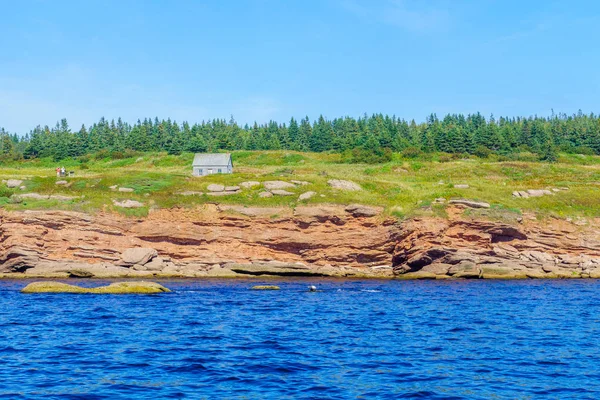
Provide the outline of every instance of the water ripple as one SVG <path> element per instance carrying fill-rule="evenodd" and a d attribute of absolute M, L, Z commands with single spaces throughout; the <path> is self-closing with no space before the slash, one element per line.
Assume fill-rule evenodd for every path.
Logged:
<path fill-rule="evenodd" d="M 422 282 L 307 280 L 276 281 L 282 291 L 265 293 L 247 290 L 258 281 L 168 281 L 163 283 L 175 290 L 171 296 L 112 296 L 22 295 L 18 291 L 26 282 L 0 282 L 0 399 L 216 398 L 329 399 L 367 398 L 448 399 L 529 398 L 600 398 L 600 344 L 594 338 L 600 334 L 600 281 L 508 281 Z M 309 294 L 306 289 L 312 283 L 321 291 Z"/>

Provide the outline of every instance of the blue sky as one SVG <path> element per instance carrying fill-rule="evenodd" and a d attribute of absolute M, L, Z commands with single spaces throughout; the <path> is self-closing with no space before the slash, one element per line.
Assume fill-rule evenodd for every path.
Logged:
<path fill-rule="evenodd" d="M 487 115 L 550 115 L 552 108 L 557 112 L 600 112 L 600 2 L 593 0 L 556 1 L 546 0 L 289 0 L 121 1 L 1 0 L 2 30 L 0 37 L 0 125 L 12 132 L 24 133 L 38 124 L 52 125 L 65 116 L 74 130 L 104 117 L 110 119 L 121 116 L 130 123 L 146 116 L 198 122 L 204 119 L 233 117 L 240 122 L 288 121 L 290 116 L 317 118 L 321 113 L 328 117 L 380 112 L 423 121 L 429 113 L 481 112 Z"/>

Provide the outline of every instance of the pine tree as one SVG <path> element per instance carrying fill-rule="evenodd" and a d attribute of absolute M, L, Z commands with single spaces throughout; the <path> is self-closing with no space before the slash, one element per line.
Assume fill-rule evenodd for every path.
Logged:
<path fill-rule="evenodd" d="M 299 142 L 299 134 L 300 136 L 299 127 L 297 121 L 292 117 L 290 120 L 288 130 L 287 128 L 289 140 L 291 144 L 290 147 L 294 150 L 301 150 L 301 146 Z"/>
<path fill-rule="evenodd" d="M 298 142 L 298 151 L 309 151 L 310 147 L 309 146 L 309 141 L 312 135 L 312 128 L 309 119 L 307 115 L 301 122 L 299 129 L 299 134 L 297 142 Z"/>
<path fill-rule="evenodd" d="M 312 134 L 309 141 L 310 150 L 316 152 L 321 152 L 329 150 L 331 147 L 331 143 L 333 136 L 333 130 L 331 124 L 325 120 L 322 114 L 314 125 Z"/>

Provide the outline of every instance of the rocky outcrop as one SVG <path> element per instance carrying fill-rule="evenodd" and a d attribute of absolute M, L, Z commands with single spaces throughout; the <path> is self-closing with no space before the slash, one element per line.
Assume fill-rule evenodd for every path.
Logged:
<path fill-rule="evenodd" d="M 467 216 L 459 206 L 448 206 L 448 218 L 422 217 L 400 222 L 384 216 L 380 208 L 362 205 L 300 205 L 293 209 L 282 207 L 253 207 L 208 204 L 195 209 L 154 210 L 145 218 L 129 218 L 113 214 L 88 215 L 83 213 L 59 211 L 0 211 L 0 277 L 104 277 L 215 277 L 322 276 L 421 279 L 595 278 L 600 278 L 600 222 L 589 218 L 584 225 L 557 219 L 541 221 L 526 217 L 504 222 L 487 221 L 481 217 Z"/>
<path fill-rule="evenodd" d="M 142 277 L 153 276 L 176 277 L 292 276 L 352 276 L 391 277 L 392 238 L 394 229 L 393 224 L 373 223 L 374 217 L 356 217 L 341 206 L 324 206 L 315 211 L 306 206 L 295 211 L 284 207 L 255 207 L 207 205 L 197 209 L 152 211 L 147 218 L 135 219 L 112 214 L 90 215 L 76 212 L 48 211 L 0 212 L 0 275 L 31 277 Z"/>
<path fill-rule="evenodd" d="M 563 220 L 554 220 L 543 222 L 515 222 L 511 224 L 470 219 L 460 216 L 450 220 L 417 218 L 406 223 L 399 229 L 393 259 L 394 272 L 399 276 L 419 278 L 425 276 L 438 279 L 453 278 L 480 279 L 565 278 L 594 278 L 600 276 L 600 232 L 598 224 L 584 229 Z"/>
<path fill-rule="evenodd" d="M 152 294 L 167 293 L 171 291 L 158 283 L 140 281 L 142 282 L 118 282 L 105 286 L 90 288 L 81 287 L 59 282 L 34 282 L 29 284 L 20 291 L 23 293 L 31 294 L 34 293 L 60 293 L 83 294 Z"/>

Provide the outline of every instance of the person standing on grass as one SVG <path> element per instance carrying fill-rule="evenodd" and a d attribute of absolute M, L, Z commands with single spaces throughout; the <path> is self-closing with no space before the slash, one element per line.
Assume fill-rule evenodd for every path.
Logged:
<path fill-rule="evenodd" d="M 61 171 L 60 167 L 57 167 L 56 170 L 56 176 L 59 177 L 60 177 L 60 173 Z"/>

